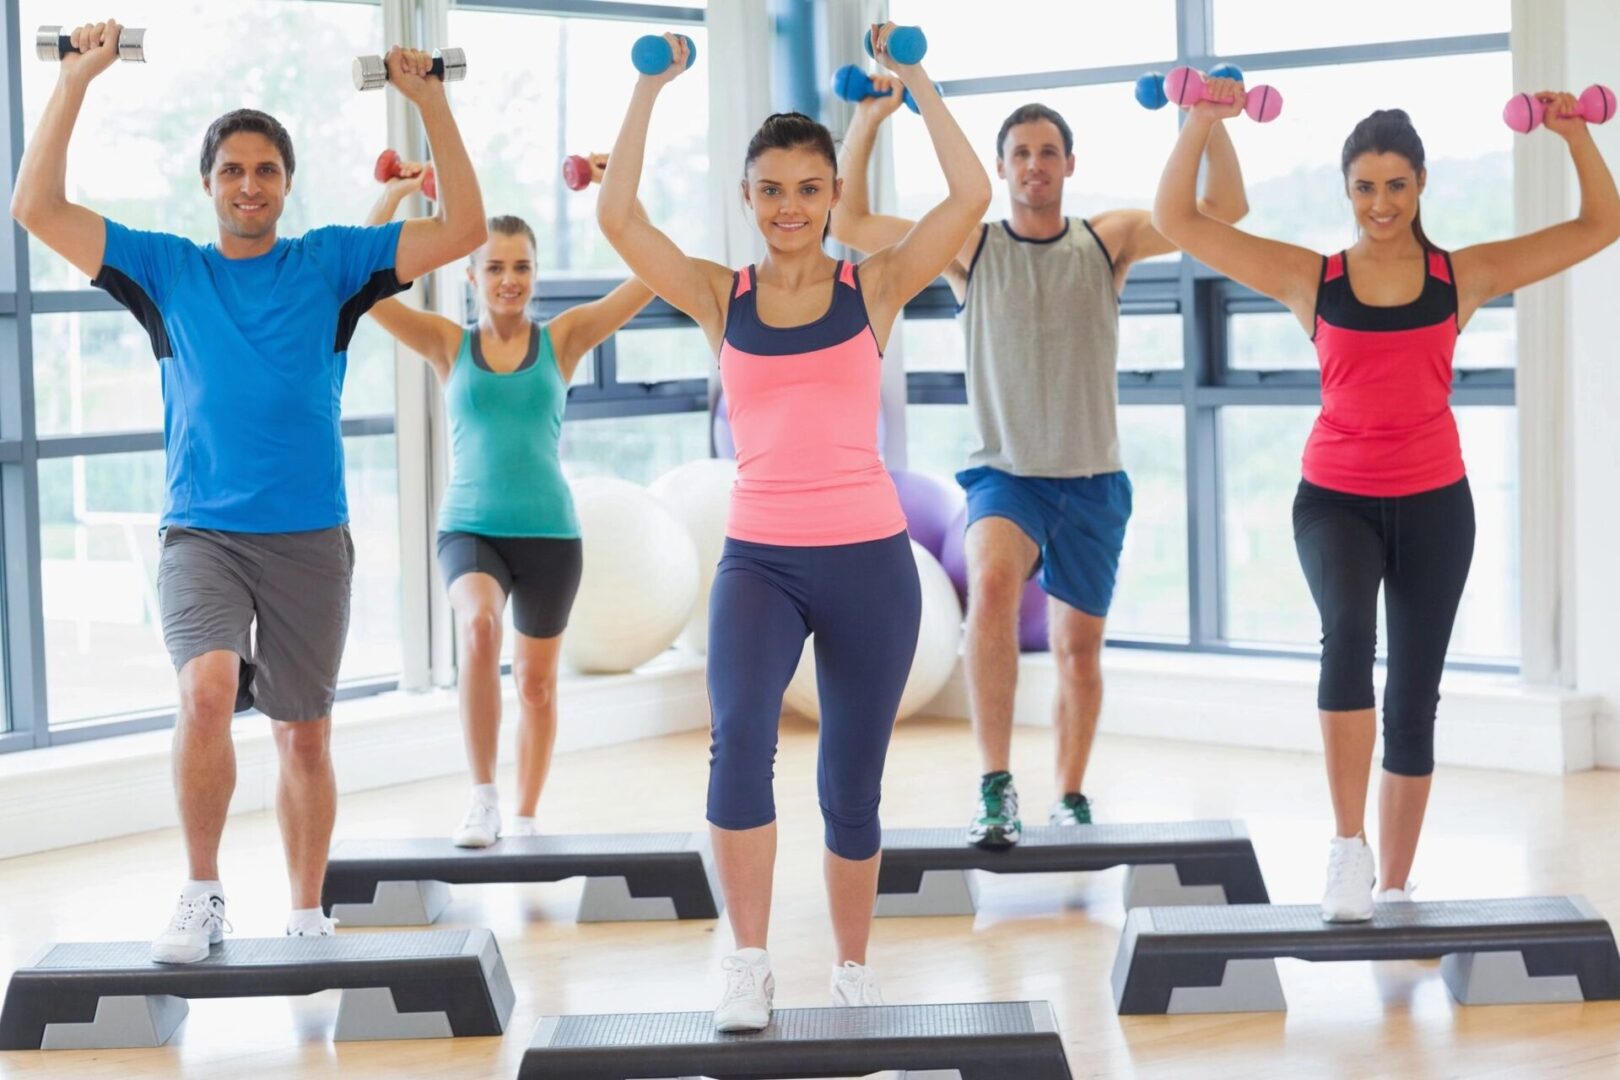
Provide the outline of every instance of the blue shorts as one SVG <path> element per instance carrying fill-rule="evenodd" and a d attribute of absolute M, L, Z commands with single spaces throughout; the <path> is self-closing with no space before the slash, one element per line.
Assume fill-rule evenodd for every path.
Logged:
<path fill-rule="evenodd" d="M 959 472 L 955 478 L 967 494 L 968 526 L 985 517 L 1003 517 L 1015 523 L 1040 548 L 1037 566 L 1041 587 L 1052 597 L 1092 616 L 1105 617 L 1111 605 L 1126 528 L 1132 509 L 1132 487 L 1124 470 L 1077 478 L 1020 477 L 985 465 Z"/>

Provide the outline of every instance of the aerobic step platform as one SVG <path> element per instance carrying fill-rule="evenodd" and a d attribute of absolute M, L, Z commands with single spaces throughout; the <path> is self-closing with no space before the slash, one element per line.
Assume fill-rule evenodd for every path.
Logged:
<path fill-rule="evenodd" d="M 1125 907 L 1225 904 L 1265 904 L 1270 900 L 1245 826 L 1236 820 L 1140 824 L 1100 824 L 1026 829 L 1020 842 L 1010 849 L 982 849 L 966 842 L 962 828 L 884 830 L 876 912 L 878 916 L 971 915 L 976 911 L 977 887 L 971 872 L 1020 873 L 1094 871 L 1127 865 Z"/>
<path fill-rule="evenodd" d="M 484 849 L 457 848 L 447 839 L 350 840 L 338 843 L 331 852 L 322 891 L 322 907 L 347 926 L 395 926 L 432 924 L 450 901 L 448 884 L 550 882 L 583 876 L 587 879 L 577 917 L 580 922 L 596 922 L 718 918 L 723 902 L 704 833 L 602 834 L 505 838 Z"/>
<path fill-rule="evenodd" d="M 899 1070 L 907 1080 L 1072 1080 L 1052 1008 L 1048 1002 L 991 1003 L 775 1010 L 769 1027 L 757 1033 L 723 1034 L 714 1031 L 712 1012 L 657 1013 L 544 1017 L 540 1020 L 520 1067 L 519 1080 L 627 1080 L 631 1078 L 782 1078 L 860 1076 L 882 1070 Z"/>
<path fill-rule="evenodd" d="M 1324 923 L 1317 905 L 1147 908 L 1130 911 L 1111 977 L 1120 1015 L 1282 1010 L 1286 1008 L 1274 961 L 1277 956 L 1320 961 L 1442 958 L 1441 973 L 1456 1000 L 1465 1005 L 1568 1002 L 1620 999 L 1620 958 L 1610 926 L 1583 897 L 1554 897 L 1378 904 L 1368 923 Z"/>
<path fill-rule="evenodd" d="M 181 965 L 157 965 L 148 960 L 149 942 L 55 944 L 12 976 L 0 1017 L 0 1050 L 153 1047 L 164 1044 L 187 1014 L 187 999 L 306 995 L 329 989 L 342 989 L 334 1039 L 363 1040 L 502 1035 L 514 1005 L 513 991 L 495 939 L 487 929 L 301 938 L 228 939 L 201 963 Z"/>

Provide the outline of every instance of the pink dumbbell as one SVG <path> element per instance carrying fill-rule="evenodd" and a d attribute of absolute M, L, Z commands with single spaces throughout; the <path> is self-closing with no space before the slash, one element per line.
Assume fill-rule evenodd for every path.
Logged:
<path fill-rule="evenodd" d="M 565 184 L 570 190 L 579 191 L 589 186 L 592 180 L 593 170 L 590 160 L 586 157 L 578 155 L 570 155 L 563 161 L 562 172 Z"/>
<path fill-rule="evenodd" d="M 1524 135 L 1539 126 L 1545 121 L 1546 104 L 1532 94 L 1522 93 L 1510 98 L 1503 111 L 1503 121 L 1515 131 Z M 1575 115 L 1592 124 L 1604 124 L 1616 114 L 1616 96 L 1613 90 L 1603 85 L 1593 84 L 1580 94 Z"/>
<path fill-rule="evenodd" d="M 1171 70 L 1164 78 L 1164 92 L 1168 101 L 1186 109 L 1206 99 L 1206 78 L 1194 68 L 1183 66 Z M 1275 88 L 1267 84 L 1246 88 L 1245 113 L 1256 122 L 1266 123 L 1276 119 L 1282 111 L 1283 97 Z"/>

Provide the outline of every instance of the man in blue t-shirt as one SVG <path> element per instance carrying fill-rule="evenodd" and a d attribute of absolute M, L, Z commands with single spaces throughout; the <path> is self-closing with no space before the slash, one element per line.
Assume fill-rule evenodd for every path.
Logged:
<path fill-rule="evenodd" d="M 291 187 L 295 161 L 290 137 L 273 116 L 240 109 L 214 120 L 204 139 L 199 171 L 218 218 L 218 242 L 202 246 L 179 236 L 128 229 L 66 199 L 65 178 L 68 141 L 90 82 L 116 60 L 120 25 L 109 20 L 76 29 L 58 80 L 19 168 L 11 213 L 20 224 L 126 306 L 146 328 L 163 377 L 167 479 L 158 584 L 165 640 L 178 673 L 180 705 L 174 740 L 176 789 L 190 872 L 174 916 L 151 949 L 157 963 L 202 961 L 224 934 L 224 899 L 218 871 L 218 848 L 235 781 L 231 713 L 254 705 L 270 718 L 281 763 L 277 803 L 293 896 L 288 934 L 321 937 L 333 931 L 319 904 L 337 796 L 329 752 L 330 716 L 348 620 L 353 551 L 347 526 L 340 405 L 348 342 L 366 309 L 421 275 L 473 252 L 486 237 L 478 183 L 428 55 L 394 48 L 386 59 L 391 85 L 417 106 L 433 153 L 440 191 L 439 216 L 376 228 L 325 227 L 295 239 L 278 238 L 276 225 Z"/>

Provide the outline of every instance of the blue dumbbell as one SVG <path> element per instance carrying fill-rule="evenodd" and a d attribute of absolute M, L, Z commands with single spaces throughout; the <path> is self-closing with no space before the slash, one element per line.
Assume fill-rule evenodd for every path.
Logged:
<path fill-rule="evenodd" d="M 833 76 L 833 90 L 836 96 L 845 101 L 855 103 L 877 96 L 888 96 L 890 91 L 877 91 L 871 78 L 855 64 L 849 64 L 838 69 Z M 906 90 L 903 95 L 903 103 L 914 113 L 920 114 L 920 110 L 910 91 Z M 934 83 L 936 91 L 940 90 L 939 83 Z"/>
<path fill-rule="evenodd" d="M 897 26 L 890 34 L 888 40 L 888 51 L 895 61 L 902 64 L 915 64 L 920 62 L 927 53 L 927 40 L 922 28 L 914 26 Z M 871 58 L 873 54 L 870 29 L 867 30 L 863 42 L 866 54 Z"/>
<path fill-rule="evenodd" d="M 1166 106 L 1168 99 L 1164 88 L 1165 76 L 1161 72 L 1150 72 L 1143 75 L 1136 81 L 1134 91 L 1137 102 L 1147 109 L 1156 110 Z M 1207 76 L 1213 78 L 1227 78 L 1242 82 L 1245 78 L 1240 68 L 1233 64 L 1224 63 L 1211 69 Z"/>
<path fill-rule="evenodd" d="M 667 70 L 673 61 L 673 51 L 668 41 L 660 35 L 646 35 L 637 39 L 632 48 L 631 57 L 635 69 L 644 75 L 658 75 Z M 688 69 L 695 60 L 697 52 L 695 45 L 691 38 L 685 35 L 678 35 L 685 43 L 688 50 Z"/>

